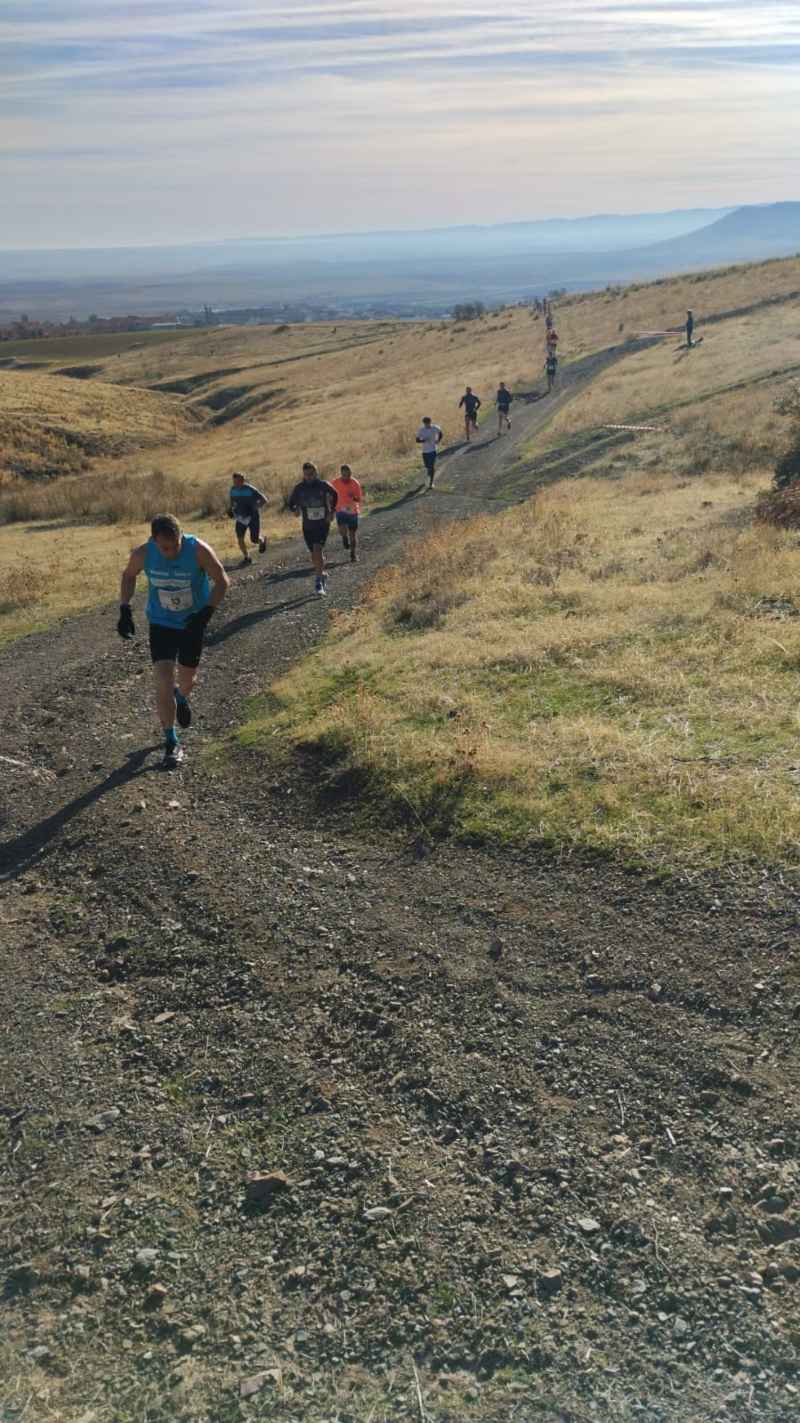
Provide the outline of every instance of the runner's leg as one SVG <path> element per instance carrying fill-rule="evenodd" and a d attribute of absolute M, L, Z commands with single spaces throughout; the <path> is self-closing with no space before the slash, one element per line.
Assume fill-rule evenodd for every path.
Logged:
<path fill-rule="evenodd" d="M 352 563 L 358 561 L 357 546 L 358 521 L 357 519 L 350 528 L 350 559 Z"/>
<path fill-rule="evenodd" d="M 157 710 L 166 741 L 173 744 L 177 743 L 177 734 L 175 730 L 176 707 L 175 702 L 175 660 L 161 660 L 153 663 L 153 669 Z"/>

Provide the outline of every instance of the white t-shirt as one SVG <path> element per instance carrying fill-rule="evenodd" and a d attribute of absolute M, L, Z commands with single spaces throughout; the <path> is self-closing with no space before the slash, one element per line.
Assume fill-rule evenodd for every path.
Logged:
<path fill-rule="evenodd" d="M 440 427 L 434 423 L 429 426 L 421 425 L 417 433 L 417 440 L 421 443 L 423 452 L 427 453 L 436 450 L 438 443 L 442 436 L 442 431 Z"/>

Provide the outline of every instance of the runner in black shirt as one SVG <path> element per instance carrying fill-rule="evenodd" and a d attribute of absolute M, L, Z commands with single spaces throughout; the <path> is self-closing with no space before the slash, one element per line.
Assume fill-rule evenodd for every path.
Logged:
<path fill-rule="evenodd" d="M 467 386 L 464 394 L 459 401 L 459 408 L 464 407 L 465 430 L 466 440 L 470 441 L 472 428 L 477 432 L 477 413 L 482 403 L 479 397 L 473 393 L 472 388 Z"/>
<path fill-rule="evenodd" d="M 304 477 L 295 487 L 288 500 L 288 506 L 291 512 L 302 516 L 303 535 L 310 552 L 315 575 L 315 592 L 322 597 L 327 593 L 327 576 L 324 571 L 324 548 L 338 500 L 337 492 L 330 483 L 321 479 L 316 466 L 310 462 L 304 462 L 302 472 Z"/>
<path fill-rule="evenodd" d="M 502 433 L 503 426 L 504 422 L 506 429 L 510 430 L 511 424 L 509 413 L 511 402 L 513 398 L 512 394 L 507 388 L 504 382 L 501 380 L 496 396 L 496 404 L 498 415 L 498 434 Z"/>

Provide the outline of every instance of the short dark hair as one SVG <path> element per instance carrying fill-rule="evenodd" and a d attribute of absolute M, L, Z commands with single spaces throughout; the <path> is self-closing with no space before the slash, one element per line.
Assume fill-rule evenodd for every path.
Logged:
<path fill-rule="evenodd" d="M 162 514 L 154 517 L 151 523 L 151 534 L 153 538 L 160 536 L 180 541 L 181 533 L 181 527 L 175 516 L 168 514 Z"/>
<path fill-rule="evenodd" d="M 340 468 L 340 473 L 344 474 L 345 473 L 352 475 L 351 467 L 347 464 L 342 464 Z"/>
<path fill-rule="evenodd" d="M 305 461 L 302 466 L 303 472 L 309 471 L 313 471 L 315 475 L 318 475 L 318 471 L 316 466 L 313 462 L 309 461 Z"/>

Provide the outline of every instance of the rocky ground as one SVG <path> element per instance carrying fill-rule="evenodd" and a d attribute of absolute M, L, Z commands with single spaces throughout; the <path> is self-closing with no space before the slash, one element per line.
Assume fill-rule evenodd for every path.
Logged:
<path fill-rule="evenodd" d="M 653 879 L 601 862 L 355 836 L 341 810 L 322 809 L 311 784 L 245 755 L 204 764 L 199 748 L 235 723 L 244 700 L 322 631 L 328 608 L 311 599 L 301 547 L 240 576 L 212 629 L 186 769 L 164 776 L 143 731 L 152 724 L 145 646 L 117 644 L 110 609 L 11 647 L 2 658 L 0 921 L 4 1003 L 0 1077 L 1 1418 L 76 1423 L 212 1423 L 256 1419 L 295 1423 L 526 1423 L 530 1420 L 793 1420 L 800 1412 L 800 1208 L 798 1204 L 798 891 L 776 873 L 698 881 Z M 502 485 L 513 457 L 512 441 L 453 455 L 441 481 L 458 493 L 407 497 L 365 523 L 364 562 L 331 570 L 332 604 L 347 605 L 376 565 L 435 520 L 468 512 Z M 534 401 L 515 420 L 514 445 L 542 418 Z"/>

